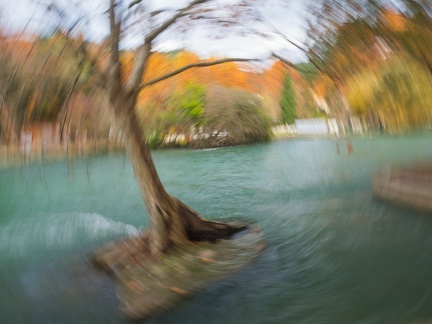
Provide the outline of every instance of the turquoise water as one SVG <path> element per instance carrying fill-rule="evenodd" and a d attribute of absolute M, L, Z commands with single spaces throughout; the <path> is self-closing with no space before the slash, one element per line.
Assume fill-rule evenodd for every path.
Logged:
<path fill-rule="evenodd" d="M 432 320 L 432 216 L 389 205 L 373 199 L 371 193 L 372 173 L 394 164 L 432 158 L 432 136 L 413 136 L 397 138 L 353 139 L 353 154 L 348 155 L 345 141 L 340 140 L 340 155 L 336 149 L 336 141 L 328 139 L 298 139 L 251 146 L 196 151 L 178 150 L 154 152 L 154 158 L 163 182 L 171 194 L 178 197 L 209 219 L 244 218 L 257 222 L 264 230 L 268 244 L 266 251 L 254 264 L 229 278 L 213 284 L 201 294 L 175 309 L 150 320 L 155 323 L 393 323 Z M 87 263 L 86 256 L 92 249 L 112 239 L 137 232 L 148 224 L 142 201 L 130 167 L 121 154 L 65 162 L 33 165 L 0 170 L 0 323 L 120 323 L 125 321 L 117 311 L 117 301 L 113 284 L 106 277 L 96 274 Z"/>

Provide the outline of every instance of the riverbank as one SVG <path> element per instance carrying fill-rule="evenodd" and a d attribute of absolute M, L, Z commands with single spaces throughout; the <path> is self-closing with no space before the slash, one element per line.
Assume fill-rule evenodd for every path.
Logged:
<path fill-rule="evenodd" d="M 31 148 L 20 145 L 0 145 L 0 168 L 8 167 L 33 163 L 47 162 L 95 155 L 108 152 L 120 152 L 124 151 L 124 147 L 119 143 L 112 143 L 107 140 L 99 140 L 97 141 L 90 141 L 86 143 L 76 143 L 54 144 L 43 145 L 43 144 L 32 145 Z M 193 150 L 219 148 L 226 147 L 252 145 L 267 142 L 313 138 L 322 139 L 326 138 L 336 140 L 344 140 L 334 136 L 300 136 L 290 135 L 288 136 L 274 136 L 270 139 L 258 141 L 233 142 L 218 140 L 211 141 L 209 140 L 197 141 L 191 142 L 191 145 L 174 143 L 170 143 L 153 148 L 155 150 L 180 149 L 189 149 Z"/>
<path fill-rule="evenodd" d="M 17 145 L 0 145 L 0 168 L 4 168 L 18 165 L 22 165 L 32 163 L 48 162 L 52 161 L 90 156 L 105 152 L 118 151 L 123 149 L 119 146 L 111 145 L 107 140 L 99 140 L 87 143 L 68 143 L 57 145 L 34 145 L 30 148 Z"/>
<path fill-rule="evenodd" d="M 124 148 L 120 141 L 109 141 L 107 138 L 102 140 L 90 140 L 84 143 L 66 143 L 62 144 L 54 143 L 45 144 L 37 143 L 33 144 L 31 148 L 20 145 L 7 146 L 0 144 L 0 168 L 2 168 L 33 163 L 45 162 L 97 155 L 98 154 L 110 152 L 124 152 Z M 343 136 L 327 135 L 291 135 L 286 136 L 276 135 L 266 141 L 246 141 L 243 143 L 235 143 L 219 141 L 209 142 L 207 141 L 195 142 L 191 145 L 174 143 L 163 145 L 151 149 L 159 151 L 174 149 L 188 149 L 192 150 L 217 148 L 237 146 L 247 146 L 266 142 L 291 141 L 307 139 L 325 139 L 335 141 L 337 151 L 343 152 L 346 148 L 352 152 L 353 148 L 348 148 L 353 140 L 358 139 L 387 138 L 413 138 L 417 136 L 424 136 L 424 134 L 394 135 L 384 135 L 375 136 L 374 134 L 362 135 L 347 135 Z"/>

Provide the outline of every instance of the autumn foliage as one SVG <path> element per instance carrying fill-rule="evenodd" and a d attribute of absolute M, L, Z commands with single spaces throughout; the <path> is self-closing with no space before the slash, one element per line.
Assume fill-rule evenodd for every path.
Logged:
<path fill-rule="evenodd" d="M 11 76 L 16 69 L 15 81 L 27 92 L 27 97 L 21 97 L 19 103 L 14 99 L 6 100 L 9 114 L 3 114 L 0 122 L 2 133 L 0 137 L 4 142 L 7 138 L 15 138 L 15 142 L 19 140 L 23 125 L 36 122 L 59 123 L 61 140 L 74 140 L 82 137 L 103 138 L 120 136 L 112 117 L 100 112 L 107 103 L 100 78 L 94 77 L 91 64 L 83 59 L 79 51 L 80 45 L 83 41 L 81 37 L 73 38 L 59 32 L 47 38 L 32 38 L 12 37 L 2 38 L 1 43 L 4 49 L 3 58 L 6 62 Z M 141 121 L 145 126 L 146 134 L 157 146 L 161 144 L 166 136 L 176 136 L 181 133 L 185 135 L 183 144 L 189 142 L 191 134 L 204 127 L 210 129 L 207 110 L 212 104 L 209 100 L 216 100 L 206 93 L 218 86 L 238 99 L 252 97 L 259 99 L 259 108 L 250 109 L 266 120 L 262 125 L 278 124 L 282 121 L 281 100 L 284 78 L 289 74 L 292 78 L 299 118 L 313 117 L 317 109 L 312 98 L 311 88 L 307 81 L 294 69 L 276 60 L 263 67 L 256 67 L 242 63 L 229 62 L 204 68 L 189 69 L 175 76 L 145 87 L 140 91 L 136 110 Z M 185 51 L 164 52 L 152 52 L 142 82 L 147 83 L 186 65 L 202 61 L 196 54 Z M 106 43 L 87 44 L 89 57 L 97 57 L 98 66 L 109 64 Z M 132 73 L 134 61 L 133 51 L 121 51 L 120 59 L 122 80 L 126 82 Z M 221 120 L 232 115 L 230 111 L 225 111 L 224 116 L 219 112 Z M 11 113 L 17 113 L 21 118 L 14 118 Z M 268 129 L 267 134 L 261 138 L 268 138 L 270 134 Z M 212 122 L 217 124 L 213 113 Z M 237 120 L 240 125 L 245 120 Z M 238 143 L 236 139 L 228 143 Z M 208 57 L 207 61 L 216 60 Z"/>

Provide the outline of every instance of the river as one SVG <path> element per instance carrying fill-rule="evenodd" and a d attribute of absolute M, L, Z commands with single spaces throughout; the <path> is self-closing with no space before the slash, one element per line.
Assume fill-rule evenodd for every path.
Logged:
<path fill-rule="evenodd" d="M 371 192 L 371 178 L 374 172 L 385 168 L 394 163 L 401 164 L 432 158 L 432 135 L 403 137 L 353 138 L 353 153 L 348 155 L 346 141 L 340 140 L 338 153 L 335 139 L 295 139 L 257 145 L 209 150 L 171 150 L 154 152 L 154 159 L 164 184 L 169 192 L 211 219 L 244 218 L 258 223 L 264 231 L 269 246 L 255 263 L 226 279 L 213 284 L 200 294 L 175 309 L 148 321 L 154 323 L 368 323 L 428 322 L 432 320 L 432 216 L 393 206 L 373 199 Z M 137 232 L 148 225 L 144 207 L 130 166 L 121 153 L 75 160 L 36 164 L 0 170 L 0 323 L 121 323 L 125 321 L 117 311 L 117 301 L 112 281 L 94 272 L 87 263 L 86 256 L 91 250 L 110 240 Z"/>

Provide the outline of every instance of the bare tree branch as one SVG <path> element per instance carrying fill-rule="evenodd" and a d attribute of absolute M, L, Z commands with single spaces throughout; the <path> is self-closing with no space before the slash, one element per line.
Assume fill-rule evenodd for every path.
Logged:
<path fill-rule="evenodd" d="M 116 23 L 115 6 L 115 0 L 110 0 L 109 16 L 110 24 L 110 34 L 111 38 L 110 43 L 110 51 L 111 49 L 110 58 L 110 69 L 109 73 L 110 79 L 110 96 L 117 96 L 121 86 L 121 71 L 119 49 L 120 38 L 121 26 L 121 22 L 120 18 Z"/>
<path fill-rule="evenodd" d="M 205 2 L 207 0 L 194 0 L 187 6 L 180 10 L 176 14 L 146 35 L 143 43 L 137 51 L 135 67 L 128 82 L 126 86 L 126 91 L 130 94 L 134 92 L 134 91 L 138 91 L 138 87 L 141 81 L 145 66 L 150 55 L 152 41 L 174 23 L 181 17 L 185 15 L 189 10 L 200 4 Z"/>
<path fill-rule="evenodd" d="M 309 72 L 302 69 L 298 67 L 293 63 L 289 61 L 281 56 L 275 53 L 272 53 L 273 58 L 274 57 L 283 63 L 283 64 L 292 68 L 299 72 L 305 73 L 309 73 Z"/>
<path fill-rule="evenodd" d="M 68 42 L 62 48 L 61 53 L 65 48 L 66 46 L 70 46 L 79 52 L 84 56 L 84 60 L 89 64 L 92 71 L 97 73 L 100 78 L 102 83 L 105 84 L 108 80 L 108 74 L 97 64 L 98 58 L 94 57 L 91 57 L 88 51 L 87 45 L 85 41 L 83 41 L 78 45 L 71 40 L 71 35 L 73 31 L 82 21 L 83 17 L 77 18 L 65 32 L 64 36 Z M 61 21 L 65 16 L 65 10 L 60 9 L 57 3 L 53 2 L 47 6 L 47 10 L 55 12 Z M 48 60 L 48 58 L 45 62 L 45 65 Z M 55 36 L 59 38 L 59 35 Z M 51 49 L 53 46 L 51 44 Z M 106 12 L 109 13 L 109 10 Z"/>
<path fill-rule="evenodd" d="M 266 25 L 270 27 L 272 32 L 280 36 L 286 41 L 300 50 L 304 53 L 307 54 L 307 50 L 291 40 L 283 33 L 277 28 L 266 18 L 260 13 L 259 14 L 260 20 Z"/>
<path fill-rule="evenodd" d="M 167 20 L 158 27 L 145 36 L 145 42 L 151 42 L 159 35 L 174 23 L 177 22 L 175 21 L 186 14 L 189 10 L 198 5 L 207 1 L 208 0 L 193 0 L 189 5 L 178 11 L 178 13 L 173 16 L 169 19 Z"/>
<path fill-rule="evenodd" d="M 260 15 L 261 16 L 261 20 L 271 28 L 272 32 L 273 32 L 280 36 L 286 41 L 301 51 L 306 54 L 307 57 L 313 66 L 319 71 L 329 76 L 332 80 L 338 79 L 333 76 L 329 75 L 329 73 L 325 72 L 314 59 L 313 60 L 307 49 L 301 46 L 294 42 L 278 29 L 267 19 Z M 294 64 L 282 57 L 272 52 L 272 56 L 280 60 L 284 64 L 293 68 L 300 72 L 307 72 L 305 71 L 300 71 Z"/>
<path fill-rule="evenodd" d="M 77 75 L 76 75 L 72 85 L 63 103 L 61 110 L 65 110 L 65 114 L 60 125 L 59 133 L 60 135 L 60 142 L 63 142 L 64 134 L 64 127 L 66 123 L 66 121 L 69 116 L 69 112 L 70 108 L 68 106 L 71 97 L 78 83 L 80 77 L 82 73 L 83 69 L 82 70 L 83 64 L 83 59 L 79 64 L 78 71 Z"/>
<path fill-rule="evenodd" d="M 130 9 L 136 5 L 142 2 L 142 0 L 135 0 L 133 1 L 129 4 L 128 9 Z"/>
<path fill-rule="evenodd" d="M 167 79 L 174 76 L 186 71 L 187 70 L 194 68 L 206 67 L 225 63 L 232 62 L 243 62 L 260 61 L 260 59 L 233 58 L 227 58 L 223 59 L 211 61 L 193 63 L 182 67 L 178 69 L 159 77 L 147 82 L 143 83 L 139 86 L 140 91 L 141 90 L 146 87 Z"/>
<path fill-rule="evenodd" d="M 150 56 L 151 50 L 151 43 L 146 42 L 138 48 L 136 52 L 135 65 L 131 75 L 126 85 L 126 91 L 130 94 L 137 90 L 142 78 L 144 71 L 145 66 Z"/>
<path fill-rule="evenodd" d="M 272 23 L 267 20 L 266 19 L 266 23 L 272 28 L 273 32 L 274 32 L 280 36 L 286 41 L 304 53 L 305 53 L 311 64 L 320 72 L 326 75 L 337 85 L 340 81 L 338 77 L 327 71 L 324 71 L 317 62 L 313 59 L 308 50 L 297 44 L 291 40 L 283 33 L 275 27 Z M 293 64 L 287 60 L 278 55 L 274 53 L 272 53 L 273 56 L 277 58 L 283 63 L 296 69 L 299 71 L 297 67 L 293 66 Z"/>

